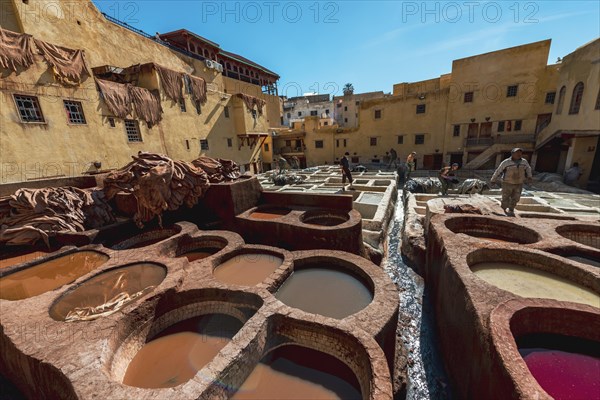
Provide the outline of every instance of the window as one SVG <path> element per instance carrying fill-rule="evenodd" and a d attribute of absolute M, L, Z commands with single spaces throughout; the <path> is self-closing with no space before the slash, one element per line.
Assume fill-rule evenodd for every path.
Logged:
<path fill-rule="evenodd" d="M 265 152 L 269 152 L 269 145 L 270 144 L 266 143 L 264 145 L 264 150 Z"/>
<path fill-rule="evenodd" d="M 374 113 L 374 118 L 376 119 L 380 119 L 381 117 L 381 110 L 375 110 Z"/>
<path fill-rule="evenodd" d="M 45 122 L 37 97 L 32 96 L 20 95 L 14 95 L 15 102 L 22 122 L 37 122 L 41 123 Z"/>
<path fill-rule="evenodd" d="M 545 100 L 545 104 L 554 104 L 556 95 L 556 92 L 548 92 L 546 95 Z"/>
<path fill-rule="evenodd" d="M 418 134 L 416 135 L 415 136 L 415 145 L 424 144 L 425 140 L 425 135 L 423 134 Z"/>
<path fill-rule="evenodd" d="M 355 106 L 359 106 L 360 102 L 359 101 L 355 101 Z"/>
<path fill-rule="evenodd" d="M 112 128 L 115 128 L 116 124 L 115 123 L 115 119 L 112 117 L 108 117 L 109 126 Z"/>
<path fill-rule="evenodd" d="M 343 139 L 343 147 L 347 147 L 347 139 Z"/>
<path fill-rule="evenodd" d="M 325 112 L 326 115 L 329 115 L 330 111 L 329 109 L 326 109 Z"/>
<path fill-rule="evenodd" d="M 497 131 L 500 132 L 504 132 L 505 128 L 505 121 L 500 121 L 499 120 L 498 125 Z"/>
<path fill-rule="evenodd" d="M 194 104 L 198 115 L 202 114 L 201 113 L 201 104 L 199 100 L 196 100 Z"/>
<path fill-rule="evenodd" d="M 340 139 L 336 139 L 336 147 L 339 148 L 340 146 L 339 147 L 340 143 Z"/>
<path fill-rule="evenodd" d="M 600 110 L 600 89 L 599 89 L 597 97 L 595 106 L 595 110 Z"/>
<path fill-rule="evenodd" d="M 142 142 L 142 139 L 141 134 L 139 129 L 139 125 L 137 120 L 124 120 L 125 129 L 128 141 L 129 142 Z"/>
<path fill-rule="evenodd" d="M 224 109 L 224 116 L 227 118 L 229 118 L 229 110 L 228 106 L 225 106 Z"/>
<path fill-rule="evenodd" d="M 317 116 L 318 114 L 319 113 L 315 110 L 311 110 L 313 111 L 310 111 L 310 115 L 313 116 Z"/>
<path fill-rule="evenodd" d="M 461 126 L 459 125 L 454 125 L 453 128 L 453 137 L 457 137 L 460 136 L 460 130 Z"/>
<path fill-rule="evenodd" d="M 377 146 L 377 139 L 376 137 L 372 137 L 368 139 L 370 139 L 370 146 Z"/>
<path fill-rule="evenodd" d="M 86 122 L 81 102 L 75 101 L 70 101 L 64 100 L 64 104 L 67 115 L 67 119 L 70 124 L 86 124 Z"/>
<path fill-rule="evenodd" d="M 397 135 L 397 144 L 403 144 L 404 142 L 404 137 L 403 135 L 399 135 L 398 137 Z"/>
<path fill-rule="evenodd" d="M 344 111 L 348 111 L 348 109 L 346 105 L 344 108 Z"/>
<path fill-rule="evenodd" d="M 348 122 L 348 118 L 344 118 L 344 122 L 347 123 Z"/>
<path fill-rule="evenodd" d="M 182 98 L 179 100 L 179 104 L 181 112 L 186 112 L 186 107 L 185 100 L 186 99 Z"/>
<path fill-rule="evenodd" d="M 426 109 L 426 105 L 424 104 L 418 104 L 416 107 L 416 114 L 421 114 L 425 113 Z"/>
<path fill-rule="evenodd" d="M 227 146 L 229 147 L 233 147 L 233 142 L 232 138 L 227 138 Z"/>
<path fill-rule="evenodd" d="M 556 112 L 557 115 L 562 113 L 563 103 L 564 105 L 564 99 L 566 92 L 566 87 L 564 86 L 560 89 L 559 94 L 559 95 Z"/>
<path fill-rule="evenodd" d="M 201 139 L 200 142 L 200 146 L 201 150 L 209 150 L 209 147 L 208 140 L 204 139 Z"/>
<path fill-rule="evenodd" d="M 322 148 L 324 147 L 323 140 L 316 140 L 315 143 L 315 148 Z"/>
<path fill-rule="evenodd" d="M 341 103 L 337 103 L 336 107 L 339 108 L 341 108 L 342 104 Z"/>
<path fill-rule="evenodd" d="M 286 140 L 285 142 L 285 146 L 287 147 L 291 147 L 292 143 L 291 145 L 291 140 Z"/>
<path fill-rule="evenodd" d="M 291 117 L 291 113 L 287 113 L 287 118 L 290 119 Z"/>
<path fill-rule="evenodd" d="M 302 112 L 300 110 L 297 114 L 298 116 L 302 116 Z"/>
<path fill-rule="evenodd" d="M 465 92 L 464 95 L 464 103 L 468 103 L 473 102 L 473 97 L 474 93 L 472 91 L 470 92 Z"/>
<path fill-rule="evenodd" d="M 324 126 L 328 126 L 328 121 L 325 121 L 324 124 Z"/>
<path fill-rule="evenodd" d="M 579 113 L 580 108 L 584 90 L 584 86 L 583 82 L 578 82 L 575 86 L 573 91 L 569 112 L 570 115 L 577 114 Z"/>
<path fill-rule="evenodd" d="M 186 139 L 185 142 L 187 151 L 188 150 L 190 150 L 190 145 L 189 140 Z"/>
<path fill-rule="evenodd" d="M 518 85 L 512 85 L 507 87 L 507 92 L 506 97 L 516 97 L 518 92 Z"/>
<path fill-rule="evenodd" d="M 522 120 L 516 120 L 514 126 L 514 131 L 520 131 L 522 127 Z"/>

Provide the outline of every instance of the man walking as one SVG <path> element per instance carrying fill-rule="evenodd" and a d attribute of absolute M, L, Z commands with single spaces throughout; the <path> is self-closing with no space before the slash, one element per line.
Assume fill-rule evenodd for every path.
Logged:
<path fill-rule="evenodd" d="M 491 181 L 493 183 L 497 181 L 498 177 L 502 176 L 501 184 L 502 186 L 502 199 L 501 204 L 502 208 L 507 215 L 514 216 L 514 209 L 520 199 L 524 182 L 530 183 L 532 179 L 532 171 L 528 161 L 522 158 L 522 148 L 514 148 L 511 152 L 511 157 L 502 161 L 492 176 Z"/>
<path fill-rule="evenodd" d="M 344 156 L 341 158 L 340 163 L 342 171 L 342 191 L 345 191 L 345 188 L 346 178 L 348 178 L 350 185 L 350 189 L 354 191 L 354 187 L 352 186 L 353 180 L 350 170 L 348 157 L 350 152 L 346 152 Z"/>
<path fill-rule="evenodd" d="M 442 168 L 439 172 L 438 178 L 441 184 L 442 190 L 442 195 L 447 197 L 449 187 L 459 182 L 456 176 L 456 172 L 460 165 L 454 162 L 451 166 L 447 166 Z"/>

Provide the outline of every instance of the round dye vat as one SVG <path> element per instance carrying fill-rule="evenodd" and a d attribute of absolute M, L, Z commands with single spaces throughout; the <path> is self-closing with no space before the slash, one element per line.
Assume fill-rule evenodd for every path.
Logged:
<path fill-rule="evenodd" d="M 0 259 L 0 269 L 9 267 L 14 265 L 18 265 L 24 263 L 40 258 L 47 255 L 47 252 L 39 251 L 35 251 L 33 252 L 27 253 L 4 258 Z"/>
<path fill-rule="evenodd" d="M 160 333 L 141 348 L 130 363 L 123 379 L 123 384 L 143 388 L 164 388 L 177 386 L 186 382 L 195 376 L 198 371 L 211 361 L 242 327 L 242 322 L 235 318 L 224 314 L 209 314 L 185 320 L 175 324 Z"/>
<path fill-rule="evenodd" d="M 277 399 L 361 399 L 362 397 L 358 380 L 350 368 L 341 361 L 332 356 L 315 350 L 294 345 L 285 345 L 267 354 L 255 368 L 232 398 L 237 399 Z"/>
<path fill-rule="evenodd" d="M 91 320 L 114 313 L 136 299 L 150 292 L 163 281 L 167 273 L 166 268 L 158 264 L 146 263 L 140 263 L 118 268 L 104 272 L 84 282 L 75 289 L 65 294 L 54 303 L 50 309 L 50 316 L 57 321 Z"/>
<path fill-rule="evenodd" d="M 514 241 L 515 242 L 512 241 L 496 238 L 479 235 L 469 234 L 469 236 L 477 237 L 479 239 L 485 240 L 487 241 L 499 243 L 518 244 L 518 242 Z"/>
<path fill-rule="evenodd" d="M 334 318 L 341 319 L 353 314 L 365 308 L 374 299 L 371 291 L 359 280 L 350 274 L 333 268 L 311 267 L 297 270 L 286 280 L 276 294 L 277 299 L 290 306 L 312 313 Z"/>
<path fill-rule="evenodd" d="M 215 254 L 221 250 L 223 250 L 219 248 L 201 248 L 181 254 L 179 257 L 186 257 L 190 263 L 191 262 L 207 258 Z"/>
<path fill-rule="evenodd" d="M 106 262 L 109 258 L 107 255 L 93 251 L 80 251 L 63 256 L 19 271 L 0 278 L 0 298 L 8 300 L 19 300 L 29 298 L 35 296 L 54 290 L 74 281 L 80 277 L 94 270 Z"/>
<path fill-rule="evenodd" d="M 283 258 L 272 254 L 264 253 L 244 253 L 235 256 L 224 262 L 215 268 L 213 274 L 219 281 L 230 284 L 245 286 L 253 286 L 262 282 L 278 268 L 283 262 Z"/>
<path fill-rule="evenodd" d="M 533 268 L 510 263 L 494 262 L 477 263 L 470 268 L 477 276 L 492 285 L 520 296 L 527 298 L 546 298 L 564 301 L 568 301 L 590 305 L 596 307 L 600 307 L 600 296 L 592 290 L 553 274 Z"/>
<path fill-rule="evenodd" d="M 335 211 L 319 210 L 314 211 L 308 211 L 303 214 L 300 219 L 303 223 L 312 225 L 327 226 L 336 226 L 342 224 L 346 222 L 350 219 L 348 214 Z"/>
<path fill-rule="evenodd" d="M 120 250 L 133 249 L 145 247 L 155 244 L 164 240 L 170 237 L 179 233 L 178 229 L 165 228 L 165 229 L 154 230 L 145 232 L 128 238 L 120 241 L 114 245 L 110 246 L 111 249 L 116 250 Z"/>
<path fill-rule="evenodd" d="M 291 210 L 287 208 L 265 208 L 263 209 L 258 209 L 250 214 L 250 217 L 255 219 L 268 220 L 277 219 L 285 215 L 289 214 Z"/>
<path fill-rule="evenodd" d="M 600 260 L 594 259 L 588 257 L 580 256 L 568 256 L 564 257 L 574 261 L 590 265 L 596 267 L 600 267 Z"/>
<path fill-rule="evenodd" d="M 584 245 L 592 247 L 600 250 L 600 225 L 564 225 L 558 227 L 556 230 L 558 234 L 568 239 Z"/>
<path fill-rule="evenodd" d="M 519 351 L 531 373 L 545 391 L 556 400 L 600 399 L 600 343 L 582 339 L 558 335 L 544 334 L 532 334 L 517 339 Z"/>

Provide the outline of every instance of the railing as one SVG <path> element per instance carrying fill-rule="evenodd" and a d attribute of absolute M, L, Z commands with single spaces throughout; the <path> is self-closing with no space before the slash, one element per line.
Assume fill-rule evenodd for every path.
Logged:
<path fill-rule="evenodd" d="M 466 144 L 464 144 L 468 147 L 475 146 L 489 146 L 494 144 L 494 139 L 490 137 L 486 138 L 470 138 L 466 139 Z"/>
<path fill-rule="evenodd" d="M 496 144 L 503 144 L 526 143 L 535 143 L 535 135 L 531 134 L 509 134 L 507 135 L 501 135 L 494 138 L 490 137 L 482 138 L 470 138 L 466 139 L 465 144 L 466 147 L 484 146 L 490 146 Z"/>

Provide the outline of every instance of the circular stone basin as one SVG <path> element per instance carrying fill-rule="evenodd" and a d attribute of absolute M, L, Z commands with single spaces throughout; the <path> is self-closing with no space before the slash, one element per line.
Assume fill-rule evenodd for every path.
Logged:
<path fill-rule="evenodd" d="M 571 256 L 565 256 L 565 258 L 578 262 L 590 265 L 596 267 L 600 267 L 600 260 L 598 259 L 593 258 L 585 256 L 573 255 L 569 255 Z"/>
<path fill-rule="evenodd" d="M 547 298 L 562 301 L 568 301 L 590 305 L 596 307 L 600 307 L 600 296 L 592 290 L 573 282 L 548 272 L 533 268 L 511 263 L 499 262 L 482 262 L 471 265 L 471 270 L 480 278 L 492 285 L 520 296 L 527 298 Z"/>
<path fill-rule="evenodd" d="M 180 255 L 179 257 L 186 257 L 190 263 L 191 262 L 207 258 L 219 252 L 223 248 L 207 247 L 202 247 L 195 250 L 189 251 Z"/>
<path fill-rule="evenodd" d="M 342 319 L 361 310 L 371 303 L 374 294 L 358 279 L 350 273 L 321 264 L 311 266 L 296 270 L 287 279 L 275 295 L 278 299 L 289 306 L 308 312 L 338 319 Z"/>
<path fill-rule="evenodd" d="M 488 218 L 466 217 L 457 217 L 446 220 L 445 224 L 448 229 L 455 233 L 461 233 L 481 239 L 503 243 L 507 243 L 530 244 L 539 241 L 539 234 L 530 229 L 508 222 Z"/>
<path fill-rule="evenodd" d="M 268 220 L 277 219 L 290 213 L 292 211 L 288 208 L 282 207 L 266 207 L 264 208 L 259 208 L 250 214 L 250 217 L 255 219 Z"/>
<path fill-rule="evenodd" d="M 27 253 L 5 257 L 0 258 L 0 269 L 9 267 L 14 265 L 18 265 L 24 263 L 46 256 L 49 253 L 42 251 L 36 251 Z"/>
<path fill-rule="evenodd" d="M 300 218 L 301 222 L 312 225 L 327 226 L 336 226 L 347 222 L 350 218 L 348 214 L 340 211 L 334 210 L 314 210 L 305 212 Z"/>
<path fill-rule="evenodd" d="M 590 340 L 554 334 L 529 334 L 516 339 L 519 351 L 531 373 L 543 389 L 551 396 L 556 399 L 597 399 L 600 395 L 600 343 Z"/>
<path fill-rule="evenodd" d="M 117 311 L 138 298 L 150 292 L 163 281 L 167 273 L 166 268 L 162 265 L 150 263 L 137 263 L 106 271 L 87 280 L 73 290 L 68 292 L 58 299 L 51 307 L 49 312 L 51 317 L 58 321 L 92 320 L 102 316 L 107 316 Z"/>
<path fill-rule="evenodd" d="M 110 258 L 106 254 L 93 251 L 79 251 L 50 260 L 13 273 L 0 278 L 0 298 L 8 300 L 19 300 L 28 298 L 57 289 L 64 285 L 72 282 L 102 265 Z"/>
<path fill-rule="evenodd" d="M 181 229 L 171 228 L 167 228 L 163 229 L 158 229 L 145 232 L 123 240 L 109 247 L 114 250 L 120 250 L 141 248 L 155 244 L 179 233 Z"/>
<path fill-rule="evenodd" d="M 284 258 L 270 253 L 252 252 L 249 252 L 236 255 L 223 262 L 214 269 L 213 274 L 217 280 L 225 283 L 243 286 L 253 286 L 262 282 L 280 266 L 283 264 Z"/>
<path fill-rule="evenodd" d="M 209 314 L 188 319 L 175 324 L 161 332 L 144 345 L 138 352 L 129 364 L 123 380 L 125 385 L 143 388 L 162 388 L 173 387 L 183 384 L 195 376 L 198 371 L 211 361 L 242 327 L 242 322 L 235 318 L 224 314 Z"/>
<path fill-rule="evenodd" d="M 232 398 L 239 399 L 362 399 L 359 383 L 355 375 L 347 365 L 333 356 L 311 349 L 295 345 L 284 345 L 268 353 L 254 369 Z"/>
<path fill-rule="evenodd" d="M 564 225 L 556 228 L 556 232 L 562 236 L 568 239 L 578 243 L 598 249 L 600 249 L 600 225 Z"/>

